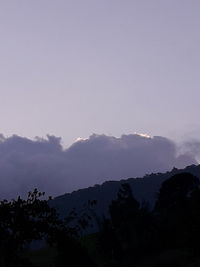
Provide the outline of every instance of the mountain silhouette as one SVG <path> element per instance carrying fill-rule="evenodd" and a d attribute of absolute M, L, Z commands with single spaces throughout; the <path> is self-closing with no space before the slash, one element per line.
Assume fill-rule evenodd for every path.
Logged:
<path fill-rule="evenodd" d="M 182 169 L 174 168 L 170 171 L 163 173 L 153 173 L 145 176 L 141 178 L 133 178 L 125 179 L 118 181 L 107 181 L 100 185 L 97 185 L 62 195 L 55 198 L 50 202 L 53 207 L 55 207 L 62 218 L 66 217 L 73 209 L 77 214 L 86 213 L 93 217 L 101 218 L 109 214 L 109 207 L 112 201 L 117 198 L 117 194 L 120 188 L 123 183 L 128 183 L 131 187 L 133 194 L 137 201 L 141 203 L 146 203 L 151 210 L 153 208 L 160 188 L 163 182 L 171 177 L 176 174 L 185 172 L 190 173 L 200 178 L 200 165 L 192 165 Z M 96 200 L 96 205 L 91 209 L 88 205 L 92 200 Z M 97 226 L 93 226 L 95 230 Z"/>

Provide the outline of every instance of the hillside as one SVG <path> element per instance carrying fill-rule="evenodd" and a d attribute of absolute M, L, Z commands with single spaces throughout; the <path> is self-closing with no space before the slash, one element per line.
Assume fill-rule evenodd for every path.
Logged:
<path fill-rule="evenodd" d="M 132 189 L 134 196 L 140 203 L 144 202 L 148 202 L 149 206 L 152 208 L 155 202 L 157 193 L 163 181 L 178 173 L 184 172 L 188 172 L 200 178 L 200 165 L 192 165 L 182 169 L 177 169 L 175 168 L 168 172 L 164 173 L 154 173 L 147 175 L 142 178 L 133 178 L 125 179 L 118 181 L 107 181 L 101 185 L 97 185 L 88 188 L 82 189 L 56 197 L 51 201 L 51 205 L 57 209 L 61 217 L 65 217 L 71 210 L 75 208 L 79 214 L 80 210 L 87 209 L 87 204 L 89 200 L 96 200 L 97 203 L 94 209 L 98 216 L 106 215 L 108 212 L 108 207 L 112 200 L 116 198 L 119 188 L 122 183 L 129 183 Z"/>

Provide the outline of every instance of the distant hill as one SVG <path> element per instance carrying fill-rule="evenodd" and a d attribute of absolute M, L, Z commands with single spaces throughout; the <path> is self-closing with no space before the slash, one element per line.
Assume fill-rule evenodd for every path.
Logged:
<path fill-rule="evenodd" d="M 188 172 L 200 178 L 200 165 L 192 165 L 182 169 L 177 169 L 175 168 L 168 172 L 164 173 L 153 173 L 149 175 L 146 175 L 142 178 L 133 178 L 125 179 L 118 181 L 109 181 L 105 182 L 101 185 L 97 185 L 88 188 L 82 189 L 56 197 L 51 201 L 51 205 L 57 209 L 61 217 L 65 217 L 71 210 L 75 208 L 78 214 L 85 208 L 87 211 L 87 205 L 88 201 L 92 200 L 96 200 L 98 202 L 94 208 L 96 214 L 101 217 L 108 214 L 108 208 L 112 200 L 117 198 L 116 197 L 121 184 L 126 182 L 130 184 L 133 192 L 134 197 L 141 203 L 144 202 L 148 202 L 149 207 L 153 207 L 155 202 L 157 193 L 163 181 L 178 173 L 184 172 Z"/>

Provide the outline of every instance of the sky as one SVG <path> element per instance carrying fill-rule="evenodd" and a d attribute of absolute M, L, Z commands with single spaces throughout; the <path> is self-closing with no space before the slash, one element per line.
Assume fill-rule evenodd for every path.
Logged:
<path fill-rule="evenodd" d="M 198 138 L 200 131 L 199 119 L 200 79 L 200 55 L 199 51 L 200 43 L 200 0 L 194 0 L 88 0 L 0 0 L 0 132 L 7 136 L 15 134 L 29 138 L 37 136 L 43 137 L 47 134 L 61 136 L 65 147 L 70 146 L 77 137 L 88 137 L 94 133 L 120 137 L 121 134 L 146 133 L 152 136 L 163 136 L 178 142 L 190 138 Z"/>

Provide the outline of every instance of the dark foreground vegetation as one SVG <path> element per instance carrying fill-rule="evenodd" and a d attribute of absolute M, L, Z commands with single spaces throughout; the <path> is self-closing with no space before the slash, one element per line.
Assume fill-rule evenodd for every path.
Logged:
<path fill-rule="evenodd" d="M 95 266 L 89 256 L 85 248 L 78 241 L 78 227 L 69 227 L 66 220 L 60 220 L 55 210 L 48 205 L 48 201 L 40 199 L 45 195 L 35 190 L 29 193 L 27 200 L 22 200 L 20 197 L 16 200 L 9 202 L 5 200 L 0 202 L 0 267 L 25 267 L 29 266 L 33 267 L 40 266 L 52 267 L 57 266 L 82 266 L 82 263 L 89 267 Z M 33 249 L 36 241 L 40 241 L 39 244 L 43 244 L 43 248 L 37 251 Z M 71 218 L 67 218 L 69 222 Z"/>
<path fill-rule="evenodd" d="M 200 183 L 198 178 L 189 173 L 181 173 L 175 175 L 163 182 L 157 197 L 156 203 L 153 209 L 148 207 L 148 203 L 139 203 L 134 197 L 129 184 L 123 183 L 119 191 L 117 199 L 112 201 L 109 210 L 111 216 L 104 218 L 98 218 L 99 232 L 94 234 L 80 236 L 80 229 L 87 227 L 91 220 L 96 220 L 96 217 L 92 218 L 86 213 L 83 215 L 73 213 L 63 220 L 59 218 L 55 210 L 48 205 L 48 201 L 43 199 L 43 193 L 40 193 L 36 190 L 29 194 L 27 201 L 19 198 L 10 202 L 4 201 L 0 202 L 0 266 L 4 267 L 21 267 L 23 266 L 42 267 L 86 266 L 109 267 L 193 267 L 200 266 Z M 41 240 L 45 245 L 39 249 L 33 249 L 35 240 Z M 70 220 L 77 216 L 79 225 L 73 225 Z M 96 204 L 92 200 L 90 204 Z"/>

